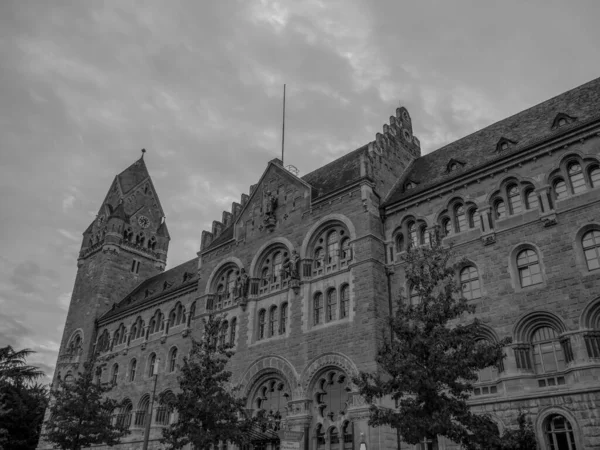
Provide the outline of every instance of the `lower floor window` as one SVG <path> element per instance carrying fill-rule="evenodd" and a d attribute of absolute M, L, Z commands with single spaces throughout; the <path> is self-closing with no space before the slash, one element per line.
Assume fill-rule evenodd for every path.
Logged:
<path fill-rule="evenodd" d="M 547 419 L 544 430 L 546 440 L 549 450 L 577 450 L 576 448 L 575 439 L 572 427 L 569 421 L 564 417 L 560 415 L 552 415 Z"/>

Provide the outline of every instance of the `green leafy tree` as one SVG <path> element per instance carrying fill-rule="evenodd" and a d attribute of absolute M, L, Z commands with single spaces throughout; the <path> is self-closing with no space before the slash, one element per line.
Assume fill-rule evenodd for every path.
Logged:
<path fill-rule="evenodd" d="M 204 322 L 204 334 L 201 340 L 192 340 L 192 347 L 189 357 L 185 358 L 178 378 L 180 391 L 173 396 L 166 396 L 159 398 L 160 403 L 178 412 L 178 419 L 168 427 L 164 428 L 161 442 L 167 445 L 169 449 L 179 449 L 190 443 L 197 448 L 208 448 L 210 444 L 227 441 L 240 445 L 246 442 L 249 430 L 253 425 L 254 421 L 246 416 L 245 411 L 246 399 L 238 396 L 239 388 L 231 386 L 230 381 L 233 374 L 225 368 L 233 353 L 231 344 L 220 341 L 219 333 L 223 324 L 223 318 L 211 315 Z"/>
<path fill-rule="evenodd" d="M 473 413 L 467 403 L 480 369 L 500 364 L 504 356 L 503 348 L 509 340 L 494 343 L 482 340 L 482 324 L 469 316 L 476 310 L 462 295 L 460 287 L 456 281 L 456 274 L 461 262 L 453 263 L 454 254 L 435 239 L 429 247 L 410 248 L 403 259 L 407 283 L 419 297 L 414 305 L 403 295 L 398 299 L 395 315 L 390 319 L 391 337 L 384 338 L 376 359 L 379 370 L 375 373 L 362 373 L 355 379 L 361 394 L 371 405 L 370 425 L 375 426 L 388 425 L 398 430 L 402 439 L 409 444 L 416 444 L 425 438 L 433 439 L 437 436 L 444 436 L 468 449 L 493 449 L 499 445 L 498 429 L 490 418 Z M 384 404 L 390 397 L 395 403 L 394 407 Z"/>
<path fill-rule="evenodd" d="M 27 357 L 34 352 L 29 349 L 24 349 L 16 352 L 11 346 L 7 346 L 0 349 L 0 383 L 7 383 L 30 382 L 34 381 L 44 376 L 44 372 L 38 368 L 26 364 Z"/>
<path fill-rule="evenodd" d="M 79 450 L 93 445 L 104 444 L 110 446 L 117 444 L 123 436 L 130 432 L 113 424 L 112 412 L 121 405 L 118 401 L 105 396 L 113 387 L 108 384 L 102 384 L 94 375 L 95 361 L 85 362 L 83 371 L 71 381 L 59 380 L 59 388 L 51 393 L 50 417 L 45 426 L 46 430 L 44 436 L 45 440 L 64 450 Z"/>
<path fill-rule="evenodd" d="M 500 449 L 503 450 L 533 450 L 537 449 L 537 444 L 532 421 L 523 411 L 520 411 L 517 420 L 518 428 L 514 429 L 506 429 L 502 435 Z"/>
<path fill-rule="evenodd" d="M 5 383 L 0 385 L 0 449 L 4 447 L 13 450 L 34 450 L 38 443 L 45 410 L 48 402 L 48 392 L 47 387 L 39 384 L 29 385 L 22 383 Z"/>

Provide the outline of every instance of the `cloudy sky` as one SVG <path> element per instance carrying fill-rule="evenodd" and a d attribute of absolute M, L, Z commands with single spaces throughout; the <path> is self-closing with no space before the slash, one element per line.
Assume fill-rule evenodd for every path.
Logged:
<path fill-rule="evenodd" d="M 81 234 L 93 218 L 114 176 L 140 156 L 140 148 L 148 149 L 145 158 L 166 214 L 172 238 L 169 256 L 169 267 L 192 258 L 199 249 L 200 234 L 258 180 L 268 161 L 280 154 L 282 85 L 287 82 L 286 164 L 295 164 L 302 175 L 370 141 L 399 104 L 407 106 L 424 153 L 600 75 L 600 60 L 598 56 L 600 1 L 543 0 L 515 1 L 289 0 L 138 0 L 93 1 L 0 0 L 0 268 L 0 346 L 29 347 L 38 352 L 29 360 L 52 373 L 74 279 Z"/>

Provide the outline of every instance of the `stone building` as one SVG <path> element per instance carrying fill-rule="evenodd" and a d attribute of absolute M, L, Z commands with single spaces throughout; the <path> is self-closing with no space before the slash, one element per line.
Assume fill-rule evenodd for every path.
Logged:
<path fill-rule="evenodd" d="M 368 407 L 356 394 L 350 378 L 360 370 L 373 370 L 377 346 L 396 295 L 402 288 L 412 302 L 419 298 L 406 283 L 400 257 L 409 243 L 426 246 L 435 227 L 443 231 L 444 241 L 470 261 L 455 274 L 465 296 L 473 302 L 487 329 L 484 339 L 513 338 L 502 367 L 482 371 L 471 400 L 473 408 L 491 414 L 501 430 L 511 426 L 520 408 L 531 414 L 542 450 L 600 449 L 600 112 L 600 82 L 599 78 L 422 156 L 408 110 L 399 107 L 375 140 L 300 178 L 276 160 L 270 161 L 260 179 L 202 235 L 198 256 L 165 272 L 169 238 L 162 208 L 142 158 L 116 177 L 94 221 L 84 233 L 77 274 L 55 376 L 70 377 L 95 348 L 102 360 L 102 380 L 115 383 L 114 395 L 129 401 L 116 418 L 133 431 L 121 448 L 141 448 L 145 419 L 151 420 L 150 448 L 159 448 L 160 428 L 173 419 L 173 413 L 152 405 L 150 394 L 176 390 L 177 367 L 189 349 L 190 337 L 200 335 L 201 317 L 212 311 L 228 315 L 221 338 L 235 344 L 236 354 L 231 363 L 235 381 L 242 384 L 250 409 L 267 411 L 281 427 L 302 432 L 301 447 L 306 450 L 358 450 L 363 441 L 369 449 L 416 448 L 399 442 L 393 429 L 367 427 Z M 277 434 L 269 430 L 255 435 L 254 448 L 272 450 L 280 445 Z M 422 448 L 455 448 L 442 439 L 416 446 Z"/>

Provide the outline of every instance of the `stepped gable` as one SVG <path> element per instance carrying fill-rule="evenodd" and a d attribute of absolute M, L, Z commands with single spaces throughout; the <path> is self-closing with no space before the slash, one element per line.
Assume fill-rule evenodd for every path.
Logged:
<path fill-rule="evenodd" d="M 101 320 L 107 319 L 115 315 L 137 307 L 141 304 L 149 301 L 187 285 L 194 284 L 198 281 L 197 273 L 198 265 L 198 259 L 197 257 L 173 268 L 145 280 L 136 287 L 121 301 L 115 304 L 112 309 L 102 316 Z M 164 290 L 165 282 L 168 282 L 168 287 Z M 145 294 L 148 289 L 148 295 Z"/>
<path fill-rule="evenodd" d="M 366 154 L 368 150 L 368 145 L 365 145 L 301 177 L 301 179 L 312 186 L 312 199 L 324 196 L 341 188 L 361 178 L 360 161 L 361 154 Z"/>
<path fill-rule="evenodd" d="M 544 138 L 560 134 L 598 116 L 597 106 L 600 101 L 600 78 L 591 81 L 482 129 L 417 159 L 385 201 L 383 207 L 415 195 L 437 184 L 456 178 L 470 170 L 480 167 L 509 154 L 514 154 Z M 563 127 L 552 129 L 555 118 L 560 112 L 576 119 Z M 467 162 L 463 168 L 454 172 L 448 173 L 447 164 L 452 159 Z M 503 138 L 515 143 L 503 151 L 498 151 L 497 145 Z M 405 192 L 404 183 L 408 179 L 418 186 Z"/>
<path fill-rule="evenodd" d="M 118 175 L 117 176 L 123 194 L 127 194 L 128 192 L 139 184 L 145 179 L 149 177 L 149 173 L 145 164 L 143 157 L 135 162 Z"/>

